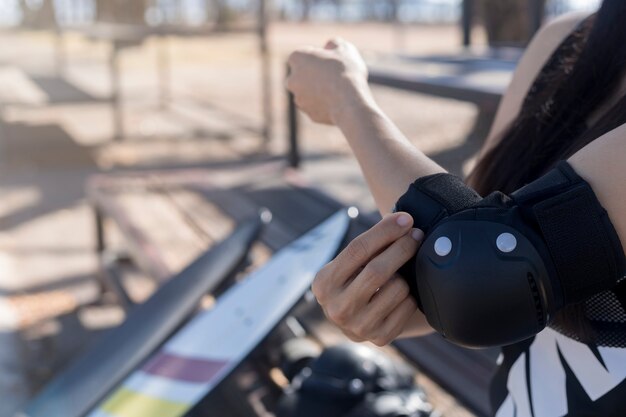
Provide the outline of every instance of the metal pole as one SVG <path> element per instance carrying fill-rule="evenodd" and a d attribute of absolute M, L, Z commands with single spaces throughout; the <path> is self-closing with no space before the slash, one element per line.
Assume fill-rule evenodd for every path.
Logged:
<path fill-rule="evenodd" d="M 264 147 L 267 148 L 273 135 L 272 130 L 274 117 L 272 103 L 271 61 L 268 38 L 268 6 L 269 0 L 260 0 L 259 7 L 259 20 L 258 29 L 260 56 L 261 62 L 262 104 L 264 120 L 263 133 Z"/>
<path fill-rule="evenodd" d="M 461 21 L 463 41 L 463 46 L 467 47 L 471 46 L 472 39 L 471 38 L 471 34 L 473 22 L 473 18 L 474 0 L 463 0 L 462 5 L 462 14 Z"/>
<path fill-rule="evenodd" d="M 288 136 L 289 143 L 287 159 L 288 159 L 288 166 L 292 168 L 299 168 L 301 163 L 301 158 L 299 150 L 299 135 L 298 112 L 295 102 L 294 96 L 290 91 L 288 94 L 288 130 L 289 138 Z"/>
<path fill-rule="evenodd" d="M 95 223 L 96 241 L 96 254 L 101 257 L 105 250 L 106 246 L 104 232 L 104 216 L 101 210 L 94 204 L 93 209 Z"/>

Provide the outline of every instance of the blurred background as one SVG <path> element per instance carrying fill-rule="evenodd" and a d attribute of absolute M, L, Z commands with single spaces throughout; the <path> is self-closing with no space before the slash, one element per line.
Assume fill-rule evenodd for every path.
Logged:
<path fill-rule="evenodd" d="M 371 67 L 373 90 L 381 106 L 417 146 L 455 173 L 467 172 L 524 47 L 540 25 L 568 11 L 593 11 L 600 2 L 595 0 L 0 0 L 0 275 L 0 416 L 10 416 L 94 340 L 96 335 L 123 322 L 126 310 L 102 287 L 99 227 L 107 227 L 109 246 L 123 249 L 129 245 L 127 236 L 112 224 L 94 222 L 90 180 L 95 175 L 148 175 L 202 168 L 214 173 L 213 180 L 225 188 L 250 175 L 247 170 L 256 164 L 270 164 L 278 170 L 287 167 L 344 204 L 356 204 L 366 211 L 375 207 L 347 146 L 336 129 L 293 117 L 283 85 L 286 58 L 296 47 L 322 44 L 335 35 L 356 43 Z M 161 248 L 169 273 L 177 272 L 208 246 L 185 232 L 187 225 L 152 195 L 128 192 L 122 202 L 133 227 L 148 229 Z M 151 267 L 125 266 L 125 279 L 134 302 L 145 300 L 158 286 L 150 276 Z M 447 415 L 474 415 L 426 378 L 422 379 L 433 403 Z"/>

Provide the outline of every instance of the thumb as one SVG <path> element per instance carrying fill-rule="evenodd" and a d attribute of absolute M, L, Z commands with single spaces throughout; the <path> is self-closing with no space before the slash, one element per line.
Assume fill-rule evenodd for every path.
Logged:
<path fill-rule="evenodd" d="M 337 37 L 330 40 L 325 44 L 324 49 L 331 50 L 338 49 L 342 43 L 344 41 L 340 38 Z"/>

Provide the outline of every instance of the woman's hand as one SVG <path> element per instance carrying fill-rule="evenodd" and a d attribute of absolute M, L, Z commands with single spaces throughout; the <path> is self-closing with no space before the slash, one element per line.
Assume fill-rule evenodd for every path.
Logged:
<path fill-rule="evenodd" d="M 387 345 L 402 333 L 417 309 L 415 300 L 410 296 L 408 284 L 395 273 L 400 267 L 414 256 L 423 238 L 423 232 L 418 229 L 412 229 L 413 220 L 408 213 L 394 213 L 386 216 L 376 225 L 355 239 L 332 261 L 319 272 L 312 286 L 312 290 L 328 318 L 333 322 L 353 341 L 370 341 L 379 346 Z"/>
<path fill-rule="evenodd" d="M 317 48 L 311 47 L 298 50 L 291 54 L 288 61 L 290 69 L 290 74 L 286 82 L 286 86 L 294 95 L 297 106 L 315 122 L 329 124 L 336 124 L 337 118 L 346 107 L 356 105 L 372 101 L 367 81 L 368 74 L 367 67 L 359 52 L 354 45 L 341 39 L 335 39 L 328 42 L 324 48 Z"/>

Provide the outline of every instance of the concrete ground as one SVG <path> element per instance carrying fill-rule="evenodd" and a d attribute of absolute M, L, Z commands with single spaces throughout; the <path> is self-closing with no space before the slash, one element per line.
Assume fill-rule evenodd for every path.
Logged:
<path fill-rule="evenodd" d="M 255 38 L 250 35 L 229 35 L 210 39 L 166 40 L 173 59 L 171 97 L 168 108 L 159 107 L 158 75 L 155 66 L 158 42 L 153 40 L 123 53 L 122 60 L 126 141 L 114 144 L 110 139 L 113 133 L 110 107 L 102 102 L 110 88 L 106 65 L 108 44 L 89 42 L 74 34 L 67 37 L 63 79 L 57 77 L 53 37 L 45 33 L 0 32 L 3 47 L 0 51 L 0 103 L 3 121 L 0 127 L 0 347 L 0 417 L 11 416 L 44 382 L 88 345 L 100 331 L 121 322 L 124 313 L 109 303 L 92 304 L 99 296 L 93 220 L 85 199 L 85 181 L 92 173 L 168 167 L 210 166 L 228 161 L 277 156 L 285 151 L 285 96 L 281 88 L 286 54 L 300 45 L 322 45 L 328 37 L 338 35 L 355 42 L 366 53 L 400 51 L 408 53 L 452 52 L 458 48 L 460 36 L 456 27 L 411 27 L 400 32 L 379 24 L 333 25 L 277 24 L 271 31 L 273 54 L 272 67 L 275 116 L 272 141 L 264 147 L 256 130 L 261 121 L 261 103 Z M 457 152 L 471 130 L 477 110 L 469 104 L 377 88 L 373 89 L 381 106 L 419 148 L 439 159 L 443 164 L 459 173 L 474 149 Z M 350 151 L 337 129 L 305 121 L 302 130 L 305 175 L 313 182 L 344 201 L 373 211 L 374 205 Z M 424 382 L 438 400 L 438 405 L 448 416 L 470 415 L 425 378 Z"/>

